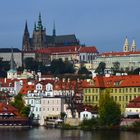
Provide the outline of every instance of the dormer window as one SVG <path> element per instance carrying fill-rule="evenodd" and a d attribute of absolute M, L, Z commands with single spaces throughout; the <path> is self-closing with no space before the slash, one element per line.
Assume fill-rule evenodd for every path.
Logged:
<path fill-rule="evenodd" d="M 117 81 L 113 84 L 116 86 L 120 86 L 120 82 L 122 81 Z"/>

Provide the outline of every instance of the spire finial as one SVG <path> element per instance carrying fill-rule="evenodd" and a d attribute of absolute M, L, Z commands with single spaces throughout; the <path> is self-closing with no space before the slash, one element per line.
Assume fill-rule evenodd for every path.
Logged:
<path fill-rule="evenodd" d="M 27 19 L 25 23 L 25 28 L 24 33 L 28 33 L 28 30 Z"/>
<path fill-rule="evenodd" d="M 55 25 L 55 20 L 53 23 L 53 36 L 56 36 L 56 32 Z"/>
<path fill-rule="evenodd" d="M 36 32 L 36 22 L 34 22 L 34 29 Z"/>
<path fill-rule="evenodd" d="M 41 13 L 39 11 L 39 16 L 38 25 L 38 29 L 41 30 L 43 29 L 41 17 Z"/>

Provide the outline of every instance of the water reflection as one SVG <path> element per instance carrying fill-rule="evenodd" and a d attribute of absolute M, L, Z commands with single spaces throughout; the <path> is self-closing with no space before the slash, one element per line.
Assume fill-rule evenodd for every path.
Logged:
<path fill-rule="evenodd" d="M 51 129 L 47 129 L 43 127 L 38 127 L 40 128 L 24 129 L 0 129 L 0 140 L 36 140 L 139 140 L 140 138 L 140 133 L 131 132 L 127 132 L 113 131 L 114 130 L 110 131 L 87 131 L 73 130 L 69 130 Z"/>

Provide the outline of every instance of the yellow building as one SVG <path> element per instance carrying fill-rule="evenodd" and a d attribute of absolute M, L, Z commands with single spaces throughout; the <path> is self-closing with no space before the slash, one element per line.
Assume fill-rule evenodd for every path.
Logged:
<path fill-rule="evenodd" d="M 115 101 L 120 104 L 120 106 L 123 113 L 124 111 L 126 106 L 129 102 L 130 101 L 135 98 L 139 96 L 140 96 L 140 76 L 138 75 L 128 75 L 124 76 L 112 76 L 108 77 L 100 76 L 95 77 L 94 79 L 89 82 L 84 84 L 83 90 L 84 94 L 84 104 L 93 105 L 93 106 L 97 105 L 98 107 L 99 103 L 100 95 L 106 92 L 106 88 L 107 89 L 110 91 L 110 95 L 114 100 Z"/>

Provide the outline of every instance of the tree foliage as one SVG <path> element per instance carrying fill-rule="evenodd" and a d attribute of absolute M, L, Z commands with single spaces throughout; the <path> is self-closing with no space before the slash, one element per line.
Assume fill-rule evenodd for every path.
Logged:
<path fill-rule="evenodd" d="M 100 75 L 104 75 L 104 71 L 106 67 L 106 64 L 104 62 L 100 62 L 96 70 L 94 71 Z"/>
<path fill-rule="evenodd" d="M 84 66 L 83 66 L 79 69 L 78 74 L 85 74 L 86 76 L 86 78 L 92 78 L 90 76 L 93 74 Z"/>
<path fill-rule="evenodd" d="M 30 112 L 30 106 L 25 106 L 25 104 L 21 94 L 19 94 L 15 96 L 14 101 L 15 102 L 11 102 L 11 106 L 12 105 L 19 110 L 19 111 L 22 115 L 23 116 L 28 117 L 28 116 Z"/>
<path fill-rule="evenodd" d="M 111 126 L 118 125 L 120 122 L 121 114 L 120 105 L 115 102 L 110 96 L 109 91 L 106 91 L 106 93 L 102 93 L 101 98 L 100 96 L 99 107 L 99 111 L 100 121 L 101 125 L 107 126 Z"/>
<path fill-rule="evenodd" d="M 54 59 L 51 63 L 50 69 L 52 73 L 56 75 L 60 74 L 69 73 L 74 73 L 75 71 L 73 64 L 71 62 L 67 61 L 63 62 L 65 61 L 62 61 L 62 59 Z"/>
<path fill-rule="evenodd" d="M 7 73 L 7 72 L 10 68 L 10 62 L 8 61 L 3 61 L 3 58 L 0 58 L 0 77 L 6 77 Z"/>

